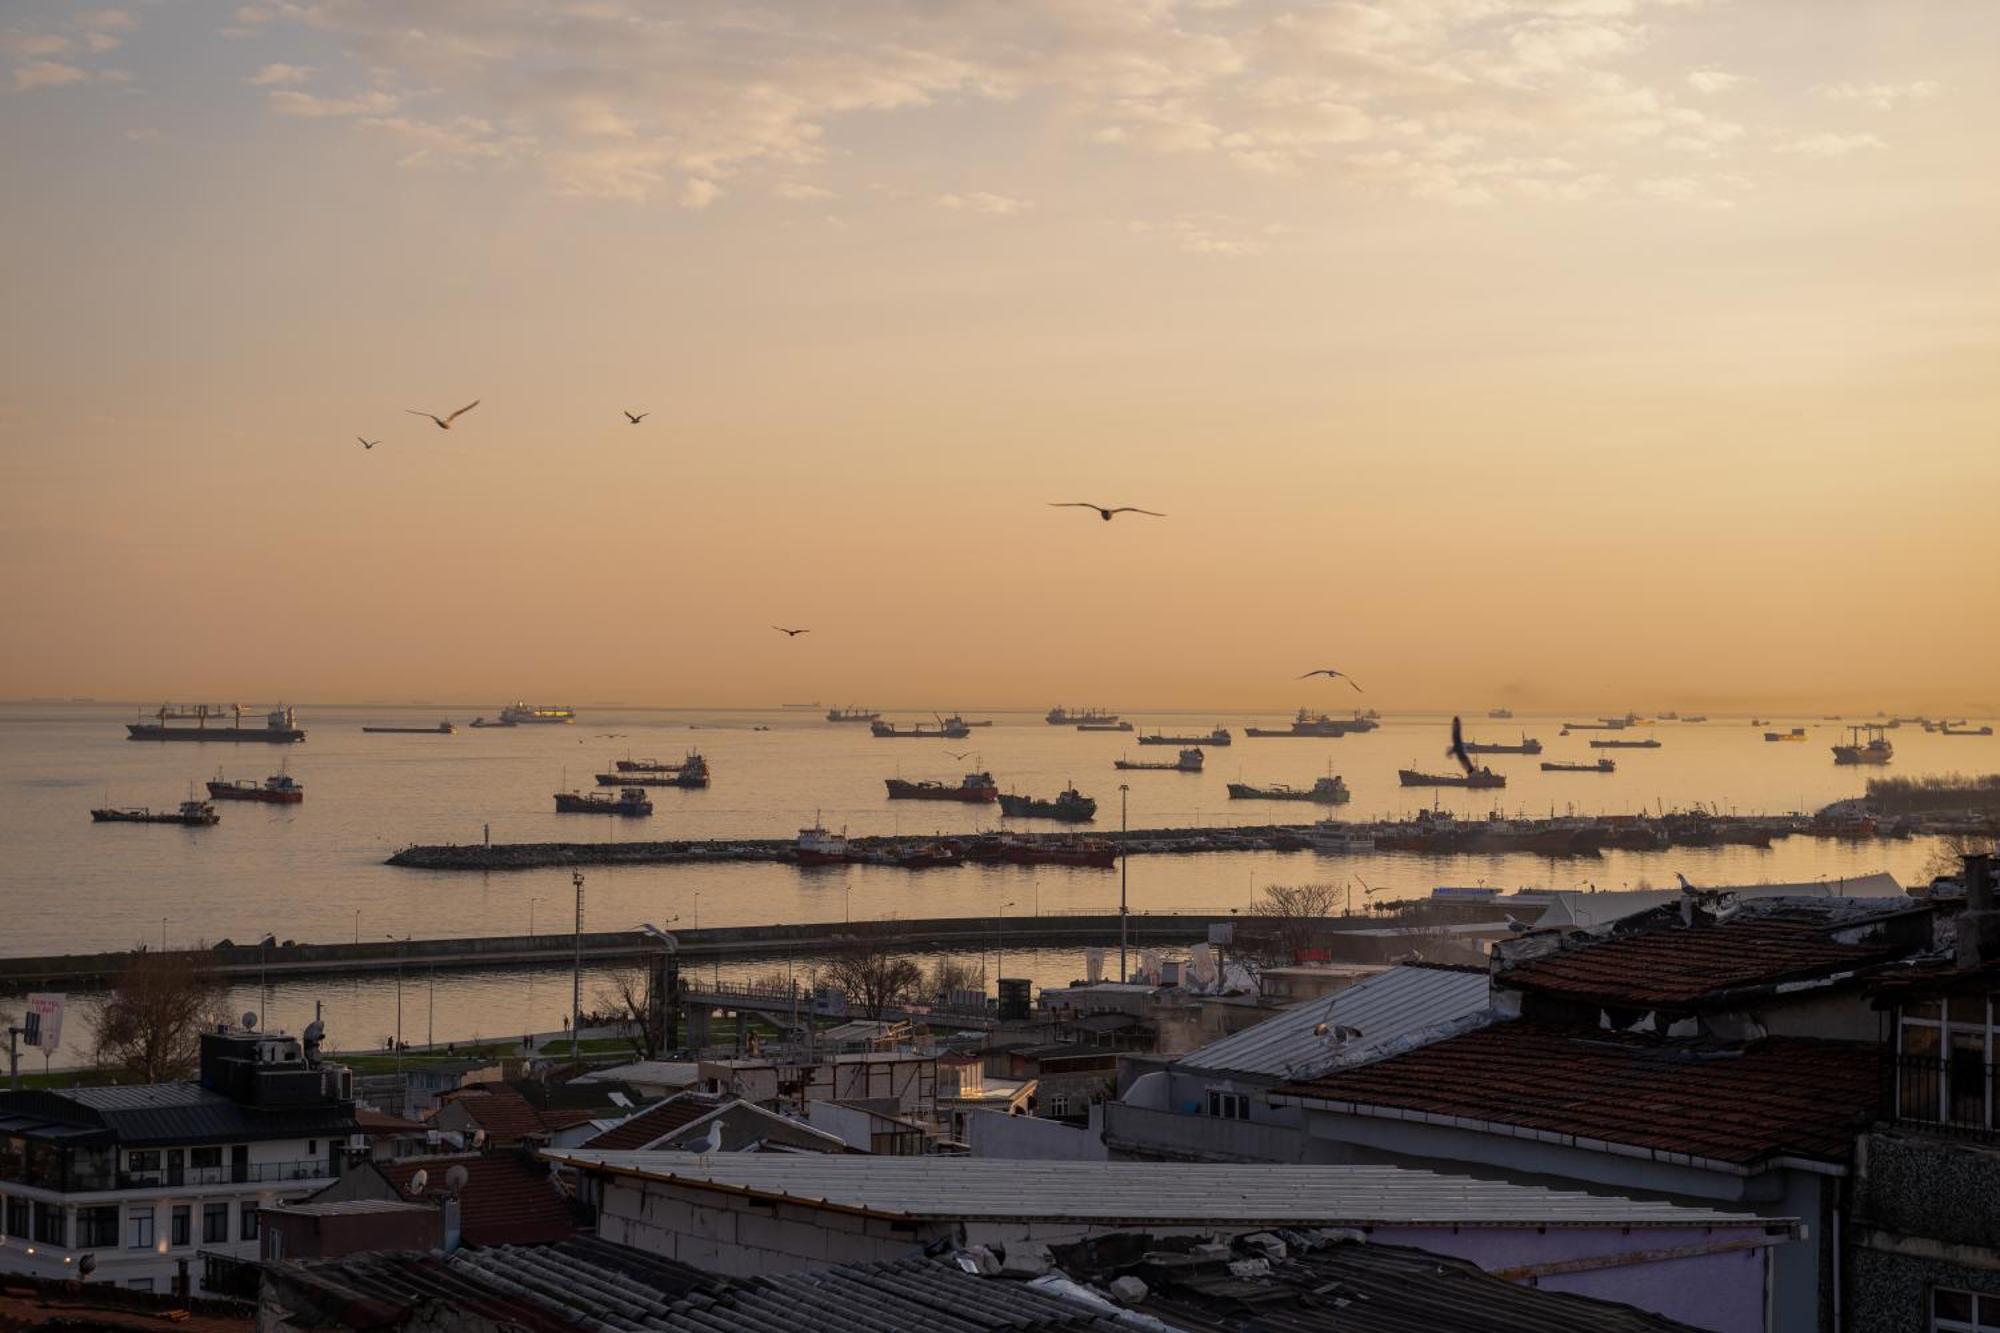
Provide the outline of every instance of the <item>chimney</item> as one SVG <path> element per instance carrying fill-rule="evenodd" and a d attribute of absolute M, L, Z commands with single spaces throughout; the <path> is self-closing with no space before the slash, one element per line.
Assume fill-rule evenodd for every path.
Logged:
<path fill-rule="evenodd" d="M 462 1235 L 460 1202 L 456 1195 L 449 1195 L 441 1201 L 443 1238 L 443 1248 L 446 1254 L 454 1253 L 462 1244 Z"/>
<path fill-rule="evenodd" d="M 2000 911 L 1996 911 L 1993 858 L 1990 854 L 1969 854 L 1964 857 L 1963 879 L 1966 893 L 1966 904 L 1957 921 L 1956 960 L 1960 968 L 1973 968 L 2000 960 Z"/>

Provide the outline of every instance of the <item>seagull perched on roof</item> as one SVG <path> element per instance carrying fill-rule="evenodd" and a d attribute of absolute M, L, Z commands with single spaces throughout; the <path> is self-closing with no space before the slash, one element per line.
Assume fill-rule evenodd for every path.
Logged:
<path fill-rule="evenodd" d="M 703 1138 L 690 1143 L 685 1150 L 704 1155 L 722 1151 L 724 1127 L 719 1118 L 712 1123 L 708 1132 Z"/>
<path fill-rule="evenodd" d="M 1691 884 L 1682 872 L 1676 872 L 1676 878 L 1683 894 L 1696 894 L 1702 891 Z"/>
<path fill-rule="evenodd" d="M 480 404 L 480 399 L 472 402 L 453 412 L 448 417 L 440 417 L 433 413 L 426 411 L 414 409 L 405 409 L 406 413 L 425 416 L 431 420 L 441 429 L 450 429 L 451 422 Z"/>
<path fill-rule="evenodd" d="M 1104 521 L 1109 522 L 1117 513 L 1132 513 L 1165 518 L 1164 514 L 1131 506 L 1107 507 L 1088 502 L 1050 502 L 1050 507 L 1077 507 L 1090 508 L 1097 512 Z"/>
<path fill-rule="evenodd" d="M 650 415 L 650 411 L 638 413 L 636 415 L 629 411 L 624 411 L 623 415 L 627 418 L 629 423 L 636 425 L 640 423 L 646 416 Z"/>
<path fill-rule="evenodd" d="M 1297 678 L 1302 680 L 1316 676 L 1323 676 L 1345 680 L 1358 692 L 1364 692 L 1355 680 L 1345 672 L 1329 668 L 1322 668 L 1309 671 Z"/>

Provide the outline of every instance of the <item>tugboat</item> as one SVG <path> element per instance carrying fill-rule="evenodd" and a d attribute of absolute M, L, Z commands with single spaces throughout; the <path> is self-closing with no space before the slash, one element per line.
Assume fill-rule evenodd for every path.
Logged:
<path fill-rule="evenodd" d="M 831 723 L 872 723 L 878 721 L 881 715 L 878 711 L 867 710 L 850 706 L 845 708 L 835 708 L 826 713 L 826 720 Z"/>
<path fill-rule="evenodd" d="M 815 866 L 842 863 L 851 859 L 850 847 L 844 831 L 838 835 L 830 832 L 817 821 L 812 828 L 800 829 L 794 851 L 796 862 L 804 866 Z"/>
<path fill-rule="evenodd" d="M 1358 711 L 1349 719 L 1337 719 L 1301 708 L 1289 728 L 1283 730 L 1246 727 L 1245 736 L 1257 738 L 1336 738 L 1352 733 L 1373 731 L 1379 726 L 1377 720 Z"/>
<path fill-rule="evenodd" d="M 624 786 L 616 797 L 600 792 L 580 792 L 556 793 L 554 797 L 556 811 L 560 813 L 583 813 L 631 816 L 650 816 L 654 811 L 653 803 L 643 788 L 636 786 Z"/>
<path fill-rule="evenodd" d="M 1506 777 L 1488 768 L 1480 767 L 1469 772 L 1448 774 L 1433 774 L 1407 769 L 1399 770 L 1399 781 L 1404 787 L 1500 788 L 1506 786 Z"/>
<path fill-rule="evenodd" d="M 1528 738 L 1523 734 L 1519 743 L 1483 743 L 1466 741 L 1464 747 L 1468 754 L 1512 754 L 1535 755 L 1542 753 L 1543 748 L 1538 739 Z"/>
<path fill-rule="evenodd" d="M 999 795 L 997 786 L 990 772 L 980 771 L 966 774 L 956 786 L 937 781 L 911 781 L 900 778 L 885 779 L 888 799 L 903 799 L 989 803 L 995 801 Z"/>
<path fill-rule="evenodd" d="M 1158 762 L 1136 761 L 1120 758 L 1114 762 L 1114 768 L 1123 771 L 1169 771 L 1198 774 L 1202 772 L 1205 758 L 1203 751 L 1198 748 L 1184 748 L 1179 753 L 1178 759 L 1173 762 Z"/>
<path fill-rule="evenodd" d="M 204 705 L 181 709 L 164 703 L 154 714 L 155 722 L 128 724 L 128 739 L 155 741 L 247 741 L 285 744 L 303 742 L 306 732 L 296 727 L 294 712 L 290 707 L 281 706 L 270 711 L 263 727 L 243 726 L 243 709 L 239 704 L 227 707 Z M 192 720 L 192 727 L 168 725 L 177 720 Z M 231 726 L 219 725 L 224 716 L 231 718 Z M 218 725 L 209 726 L 209 719 L 217 719 Z"/>
<path fill-rule="evenodd" d="M 1120 721 L 1118 716 L 1101 709 L 1087 709 L 1074 711 L 1058 706 L 1050 710 L 1045 716 L 1045 721 L 1050 725 L 1062 726 L 1071 725 L 1078 726 L 1113 723 Z"/>
<path fill-rule="evenodd" d="M 710 773 L 705 760 L 699 753 L 691 752 L 682 764 L 654 768 L 635 772 L 627 771 L 595 774 L 596 781 L 600 786 L 669 787 L 688 789 L 706 789 L 710 784 Z"/>
<path fill-rule="evenodd" d="M 1094 799 L 1080 794 L 1071 784 L 1053 801 L 1013 794 L 1001 794 L 998 798 L 1003 816 L 1051 819 L 1067 822 L 1090 822 L 1094 819 L 1098 803 Z"/>
<path fill-rule="evenodd" d="M 1229 747 L 1232 743 L 1232 733 L 1218 724 L 1209 734 L 1202 736 L 1175 736 L 1157 732 L 1135 737 L 1137 744 L 1144 746 L 1167 746 Z"/>
<path fill-rule="evenodd" d="M 1311 788 L 1301 789 L 1285 784 L 1262 787 L 1240 782 L 1228 784 L 1228 796 L 1233 799 L 1305 801 L 1323 804 L 1345 804 L 1352 796 L 1339 775 L 1329 775 L 1316 780 Z"/>
<path fill-rule="evenodd" d="M 960 719 L 940 719 L 938 725 L 932 727 L 918 722 L 907 729 L 902 729 L 893 724 L 877 720 L 870 724 L 871 735 L 878 738 L 945 739 L 962 739 L 970 734 L 970 728 Z"/>
<path fill-rule="evenodd" d="M 212 805 L 205 801 L 190 799 L 181 803 L 176 811 L 153 812 L 147 807 L 105 808 L 92 809 L 91 815 L 94 822 L 126 822 L 179 825 L 188 827 L 211 826 L 219 823 L 220 817 Z"/>
<path fill-rule="evenodd" d="M 365 733 L 378 734 L 420 734 L 425 735 L 436 734 L 451 735 L 456 733 L 456 726 L 448 720 L 443 720 L 433 726 L 426 727 L 410 726 L 364 726 L 360 729 Z"/>
<path fill-rule="evenodd" d="M 1592 739 L 1588 743 L 1591 748 L 1606 749 L 1656 749 L 1662 747 L 1662 743 L 1656 738 L 1648 738 L 1640 740 L 1614 739 Z"/>
<path fill-rule="evenodd" d="M 1834 762 L 1839 765 L 1887 765 L 1893 756 L 1893 747 L 1884 734 L 1884 728 L 1877 724 L 1850 727 L 1850 743 L 1833 745 Z"/>
<path fill-rule="evenodd" d="M 530 706 L 520 700 L 502 710 L 500 716 L 500 725 L 571 724 L 575 718 L 574 709 L 567 706 Z"/>
<path fill-rule="evenodd" d="M 1589 764 L 1579 763 L 1543 761 L 1540 766 L 1541 770 L 1547 772 L 1579 772 L 1610 773 L 1615 771 L 1615 762 L 1607 756 Z"/>
<path fill-rule="evenodd" d="M 212 800 L 234 800 L 281 804 L 295 804 L 303 801 L 304 791 L 302 786 L 282 772 L 267 777 L 261 785 L 250 779 L 231 781 L 224 780 L 219 771 L 217 778 L 206 782 L 206 788 Z"/>

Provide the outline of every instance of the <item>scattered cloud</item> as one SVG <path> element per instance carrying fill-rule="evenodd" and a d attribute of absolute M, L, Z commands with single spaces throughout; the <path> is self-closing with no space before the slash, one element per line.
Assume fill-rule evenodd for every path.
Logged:
<path fill-rule="evenodd" d="M 265 65 L 248 78 L 247 82 L 257 86 L 275 86 L 296 84 L 306 81 L 313 72 L 312 67 L 278 63 Z"/>
<path fill-rule="evenodd" d="M 797 201 L 809 201 L 830 199 L 834 197 L 834 191 L 814 184 L 790 180 L 781 180 L 772 189 L 781 198 Z"/>
<path fill-rule="evenodd" d="M 965 193 L 949 193 L 939 196 L 935 202 L 939 207 L 951 210 L 968 211 L 994 215 L 1017 215 L 1033 208 L 1033 202 L 1015 197 L 987 192 L 969 192 Z"/>
<path fill-rule="evenodd" d="M 1815 158 L 1833 158 L 1864 150 L 1885 148 L 1885 142 L 1876 135 L 1865 133 L 1846 134 L 1827 132 L 1796 137 L 1780 142 L 1777 151 Z"/>
<path fill-rule="evenodd" d="M 1687 76 L 1687 83 L 1698 92 L 1705 94 L 1714 94 L 1726 91 L 1747 81 L 1745 76 L 1710 66 L 1690 71 Z"/>
<path fill-rule="evenodd" d="M 1942 90 L 1939 84 L 1927 79 L 1903 83 L 1840 83 L 1822 86 L 1819 90 L 1822 95 L 1833 101 L 1861 103 L 1882 111 L 1889 111 L 1905 103 L 1928 100 L 1938 95 Z"/>
<path fill-rule="evenodd" d="M 137 18 L 129 11 L 113 8 L 86 11 L 78 15 L 74 21 L 78 26 L 87 30 L 113 32 L 123 32 L 135 30 L 140 26 Z"/>
<path fill-rule="evenodd" d="M 1263 254 L 1271 238 L 1283 233 L 1283 226 L 1276 224 L 1258 225 L 1245 218 L 1223 213 L 1189 213 L 1158 222 L 1140 220 L 1127 224 L 1127 230 L 1135 235 L 1163 239 L 1180 252 L 1219 258 L 1241 258 Z"/>
<path fill-rule="evenodd" d="M 69 37 L 54 33 L 16 32 L 0 32 L 0 52 L 20 58 L 44 58 L 62 55 L 71 50 L 73 43 Z"/>
<path fill-rule="evenodd" d="M 276 90 L 268 94 L 269 105 L 273 111 L 282 116 L 316 119 L 386 115 L 397 107 L 398 99 L 393 95 L 378 91 L 363 92 L 347 98 L 324 98 L 294 90 Z"/>
<path fill-rule="evenodd" d="M 684 207 L 697 210 L 707 208 L 721 193 L 720 187 L 715 181 L 698 177 L 687 180 L 681 189 L 680 202 Z"/>
<path fill-rule="evenodd" d="M 16 90 L 27 90 L 60 86 L 88 81 L 92 76 L 89 71 L 73 65 L 47 60 L 17 65 L 13 71 Z"/>

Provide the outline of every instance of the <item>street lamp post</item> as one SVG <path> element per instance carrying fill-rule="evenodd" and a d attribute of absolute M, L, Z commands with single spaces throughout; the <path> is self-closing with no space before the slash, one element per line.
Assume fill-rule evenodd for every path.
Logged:
<path fill-rule="evenodd" d="M 573 871 L 573 882 L 575 889 L 575 915 L 571 1034 L 572 1038 L 572 1062 L 580 1055 L 580 996 L 581 938 L 584 915 L 584 892 L 585 878 L 580 871 Z"/>
<path fill-rule="evenodd" d="M 1004 976 L 1004 913 L 1007 908 L 1016 904 L 1012 901 L 1000 903 L 999 916 L 999 928 L 996 934 L 996 983 Z"/>
<path fill-rule="evenodd" d="M 385 937 L 399 942 L 403 947 L 399 949 L 398 958 L 396 1004 L 396 1027 L 394 1040 L 396 1059 L 396 1074 L 402 1075 L 403 1057 L 403 990 L 404 968 L 410 936 L 396 937 L 392 934 Z"/>
<path fill-rule="evenodd" d="M 1120 958 L 1119 981 L 1124 982 L 1130 976 L 1127 967 L 1128 933 L 1127 873 L 1129 858 L 1129 851 L 1127 834 L 1129 829 L 1128 810 L 1129 784 L 1120 784 L 1121 806 L 1121 837 L 1119 854 L 1120 868 Z"/>
<path fill-rule="evenodd" d="M 358 930 L 360 913 L 360 909 L 356 909 L 354 913 L 354 927 L 353 942 L 358 946 Z"/>

